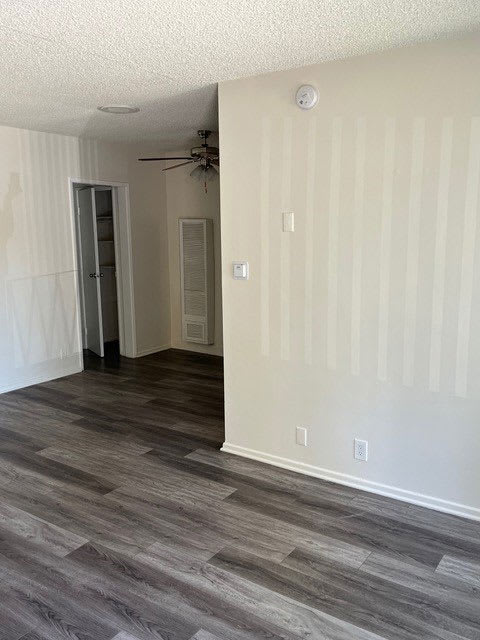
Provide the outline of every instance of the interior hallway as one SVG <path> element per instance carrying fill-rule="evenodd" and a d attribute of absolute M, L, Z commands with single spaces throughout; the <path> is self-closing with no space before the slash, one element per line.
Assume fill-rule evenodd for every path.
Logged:
<path fill-rule="evenodd" d="M 332 640 L 452 640 L 480 638 L 480 578 L 475 568 L 480 556 L 480 524 L 289 472 L 218 452 L 223 439 L 223 386 L 221 358 L 172 350 L 135 360 L 87 358 L 85 372 L 0 396 L 0 639 L 5 640 L 81 640 L 167 640 L 241 640 L 254 638 Z"/>

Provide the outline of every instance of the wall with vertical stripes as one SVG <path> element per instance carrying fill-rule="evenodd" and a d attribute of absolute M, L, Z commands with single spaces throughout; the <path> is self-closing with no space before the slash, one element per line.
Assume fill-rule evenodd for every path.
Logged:
<path fill-rule="evenodd" d="M 165 173 L 166 193 L 166 206 L 168 221 L 168 246 L 170 281 L 171 346 L 175 348 L 189 350 L 216 355 L 222 355 L 222 306 L 221 283 L 220 223 L 219 180 L 214 180 L 208 184 L 207 193 L 205 193 L 202 183 L 190 177 L 190 173 L 195 165 L 188 165 Z M 180 272 L 180 251 L 179 218 L 210 218 L 213 222 L 214 235 L 215 289 L 215 326 L 214 343 L 210 345 L 203 345 L 184 341 L 182 333 L 182 310 Z M 179 156 L 185 155 L 185 149 L 166 155 Z M 212 145 L 217 145 L 217 140 L 210 138 L 208 142 Z"/>
<path fill-rule="evenodd" d="M 226 450 L 446 510 L 480 518 L 480 255 L 479 246 L 480 126 L 480 85 L 476 74 L 480 64 L 480 39 L 478 35 L 220 84 L 221 199 L 225 368 L 226 372 Z M 298 85 L 311 82 L 319 90 L 319 103 L 313 110 L 302 112 L 293 101 Z M 369 440 L 370 460 L 362 464 L 353 459 L 353 437 Z M 249 260 L 251 276 L 248 282 L 232 280 L 231 261 Z M 309 440 L 307 448 L 295 445 L 295 426 L 308 426 Z M 295 212 L 295 233 L 282 233 L 283 211 Z"/>
<path fill-rule="evenodd" d="M 0 127 L 0 305 L 0 392 L 79 370 L 80 364 L 80 343 L 77 320 L 78 316 L 74 248 L 74 231 L 69 199 L 69 178 L 130 182 L 132 194 L 132 235 L 137 258 L 134 277 L 136 295 L 137 344 L 140 349 L 150 348 L 169 340 L 169 317 L 165 309 L 165 300 L 160 299 L 163 276 L 168 297 L 168 259 L 165 221 L 163 272 L 159 248 L 161 244 L 159 224 L 162 192 L 157 173 L 141 174 L 137 166 L 135 150 L 122 146 L 64 136 L 4 127 Z M 151 184 L 149 201 L 145 202 L 146 184 L 149 179 Z M 147 294 L 143 283 L 148 282 L 153 290 Z"/>

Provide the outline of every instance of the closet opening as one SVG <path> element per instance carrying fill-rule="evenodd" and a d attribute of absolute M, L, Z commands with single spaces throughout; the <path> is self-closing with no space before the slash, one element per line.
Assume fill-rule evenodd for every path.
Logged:
<path fill-rule="evenodd" d="M 118 360 L 120 355 L 134 356 L 133 326 L 133 292 L 129 286 L 131 271 L 131 256 L 128 243 L 129 238 L 128 197 L 126 193 L 118 194 L 123 188 L 113 185 L 72 182 L 72 193 L 75 216 L 75 229 L 79 298 L 79 332 L 83 349 L 83 358 L 98 357 L 110 360 Z M 130 297 L 130 306 L 126 303 Z"/>

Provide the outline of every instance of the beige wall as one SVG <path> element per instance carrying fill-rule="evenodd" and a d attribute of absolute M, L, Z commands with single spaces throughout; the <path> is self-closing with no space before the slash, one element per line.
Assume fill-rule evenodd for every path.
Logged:
<path fill-rule="evenodd" d="M 155 352 L 169 347 L 171 342 L 170 305 L 169 252 L 167 233 L 166 196 L 165 176 L 158 163 L 139 163 L 138 157 L 150 154 L 139 148 L 137 151 L 129 150 L 128 174 L 130 187 L 134 286 L 136 315 L 137 355 L 140 356 Z"/>
<path fill-rule="evenodd" d="M 477 34 L 467 39 L 426 45 L 220 84 L 219 96 L 222 167 L 221 194 L 225 369 L 226 373 L 226 450 L 443 509 L 480 518 L 480 254 L 478 250 L 480 155 L 480 39 Z M 313 83 L 319 90 L 319 104 L 311 112 L 301 112 L 292 101 L 296 88 L 302 83 Z M 248 283 L 231 279 L 231 261 L 249 260 L 251 273 Z M 353 459 L 353 437 L 367 438 L 371 452 L 367 464 Z M 295 211 L 295 233 L 282 233 L 282 211 Z M 308 426 L 308 448 L 295 445 L 295 426 Z"/>
<path fill-rule="evenodd" d="M 137 346 L 138 353 L 170 343 L 169 290 L 165 211 L 163 205 L 164 192 L 157 173 L 147 166 L 141 173 L 137 162 L 138 150 L 129 147 L 5 127 L 0 127 L 0 319 L 0 392 L 76 371 L 80 366 L 80 343 L 77 331 L 77 299 L 75 270 L 73 224 L 69 201 L 68 178 L 125 182 L 130 183 Z"/>
<path fill-rule="evenodd" d="M 221 278 L 220 206 L 219 197 L 219 180 L 209 183 L 207 193 L 204 192 L 203 185 L 189 176 L 193 166 L 188 165 L 163 173 L 166 178 L 166 200 L 167 206 L 170 285 L 171 323 L 171 343 L 173 347 L 206 353 L 222 355 L 223 350 Z M 179 229 L 178 222 L 179 218 L 212 218 L 214 226 L 215 271 L 215 336 L 213 345 L 200 345 L 182 341 L 181 303 L 179 249 Z M 185 155 L 185 150 L 168 155 Z"/>

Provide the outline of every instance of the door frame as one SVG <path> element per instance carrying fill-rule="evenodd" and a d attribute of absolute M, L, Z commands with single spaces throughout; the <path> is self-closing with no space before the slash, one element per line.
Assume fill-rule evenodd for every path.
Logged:
<path fill-rule="evenodd" d="M 92 225 L 94 247 L 93 248 L 95 258 L 95 273 L 100 274 L 96 213 L 95 187 L 86 185 L 82 186 L 78 185 L 74 187 L 76 219 L 77 247 L 79 264 L 78 273 L 80 289 L 82 324 L 81 330 L 83 342 L 83 349 L 88 348 L 89 341 L 87 338 L 87 319 L 85 291 L 86 286 L 85 277 L 85 269 L 83 263 L 84 254 L 83 247 L 84 238 L 82 228 L 82 220 L 79 215 L 80 209 L 80 194 L 83 190 L 88 191 L 90 198 L 91 210 L 93 219 L 89 221 Z M 95 280 L 96 301 L 98 320 L 99 337 L 100 341 L 99 346 L 99 357 L 104 357 L 104 342 L 102 305 L 101 292 L 101 286 L 100 277 Z M 91 346 L 90 350 L 97 353 Z M 111 188 L 107 189 L 111 192 Z"/>
<path fill-rule="evenodd" d="M 124 356 L 134 358 L 137 352 L 133 277 L 133 266 L 130 207 L 129 184 L 124 182 L 92 180 L 87 178 L 68 177 L 68 186 L 71 216 L 71 234 L 73 251 L 75 262 L 75 282 L 77 297 L 77 337 L 79 344 L 83 344 L 81 289 L 80 258 L 78 254 L 76 208 L 76 204 L 74 196 L 74 184 L 82 184 L 90 186 L 112 187 L 113 218 L 117 283 L 117 304 L 119 320 L 119 340 L 120 354 Z M 80 353 L 82 368 L 83 370 L 83 349 Z"/>

